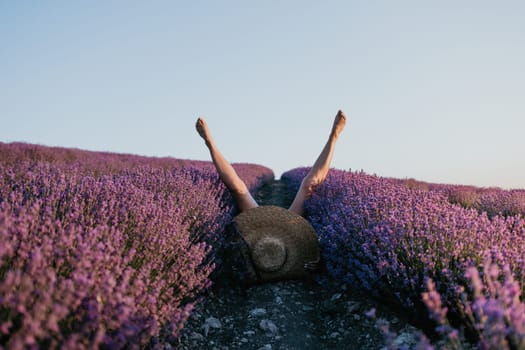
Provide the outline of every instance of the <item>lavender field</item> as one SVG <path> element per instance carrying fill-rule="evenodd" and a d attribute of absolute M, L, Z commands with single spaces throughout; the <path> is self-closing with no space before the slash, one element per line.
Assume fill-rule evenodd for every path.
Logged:
<path fill-rule="evenodd" d="M 320 240 L 323 257 L 330 277 L 343 282 L 354 288 L 359 288 L 394 307 L 421 326 L 439 347 L 460 349 L 467 340 L 480 349 L 525 349 L 525 304 L 523 300 L 525 292 L 525 232 L 524 205 L 525 195 L 523 191 L 486 190 L 443 185 L 423 186 L 419 183 L 388 179 L 361 173 L 332 170 L 327 180 L 306 203 L 307 219 L 312 222 Z M 299 167 L 284 174 L 283 179 L 295 190 L 308 169 Z M 389 348 L 395 348 L 386 324 L 382 324 Z M 422 339 L 418 346 L 423 349 L 434 349 L 426 339 Z M 472 201 L 457 200 L 471 195 Z"/>
<path fill-rule="evenodd" d="M 219 261 L 214 258 L 224 243 L 225 228 L 236 211 L 230 194 L 219 180 L 211 163 L 167 158 L 163 159 L 20 144 L 0 144 L 0 348 L 18 349 L 35 348 L 58 348 L 73 349 L 154 347 L 157 342 L 177 336 L 202 292 L 211 285 L 210 275 Z M 254 190 L 273 177 L 272 170 L 258 165 L 239 164 L 235 167 L 250 189 Z"/>
<path fill-rule="evenodd" d="M 155 158 L 30 145 L 0 143 L 0 348 L 19 349 L 31 348 L 108 349 L 156 347 L 163 342 L 176 339 L 195 305 L 213 282 L 212 273 L 221 264 L 220 253 L 225 243 L 226 228 L 237 211 L 229 193 L 219 179 L 211 163 L 170 158 Z M 482 189 L 468 186 L 439 185 L 409 180 L 400 180 L 332 169 L 327 179 L 306 202 L 306 216 L 318 234 L 328 278 L 360 290 L 391 306 L 423 328 L 427 336 L 417 345 L 422 349 L 443 348 L 460 349 L 466 341 L 481 349 L 525 349 L 525 190 Z M 235 168 L 251 190 L 255 191 L 274 176 L 269 168 L 251 164 L 235 164 Z M 284 174 L 283 181 L 295 192 L 308 169 L 299 167 Z M 378 320 L 389 348 L 395 348 L 387 325 Z"/>

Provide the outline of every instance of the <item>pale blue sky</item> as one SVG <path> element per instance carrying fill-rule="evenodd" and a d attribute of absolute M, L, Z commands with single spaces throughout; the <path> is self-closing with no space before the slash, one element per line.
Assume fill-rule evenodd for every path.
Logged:
<path fill-rule="evenodd" d="M 216 141 L 229 161 L 258 163 L 272 168 L 278 176 L 291 168 L 312 164 L 324 144 L 337 109 L 342 108 L 350 120 L 337 146 L 332 166 L 339 169 L 353 169 L 390 177 L 411 177 L 432 182 L 525 188 L 525 1 L 307 1 L 50 1 L 42 2 L 8 1 L 0 2 L 0 142 L 22 141 L 60 146 L 158 156 L 209 160 L 209 155 L 193 128 L 198 115 L 206 118 Z"/>

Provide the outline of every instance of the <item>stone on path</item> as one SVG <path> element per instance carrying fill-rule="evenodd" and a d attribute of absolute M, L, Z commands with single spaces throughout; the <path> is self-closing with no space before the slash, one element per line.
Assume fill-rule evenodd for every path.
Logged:
<path fill-rule="evenodd" d="M 207 318 L 202 328 L 204 328 L 204 332 L 205 336 L 208 336 L 209 330 L 212 328 L 216 329 L 220 329 L 222 326 L 220 320 L 214 317 L 211 317 Z"/>
<path fill-rule="evenodd" d="M 396 338 L 393 342 L 393 345 L 397 347 L 401 347 L 403 346 L 408 347 L 412 347 L 417 344 L 417 330 L 413 328 L 409 327 L 405 327 L 405 328 Z"/>
<path fill-rule="evenodd" d="M 266 319 L 260 320 L 259 327 L 268 334 L 272 335 L 276 335 L 278 332 L 278 328 L 273 321 Z"/>
<path fill-rule="evenodd" d="M 265 344 L 264 346 L 259 348 L 258 350 L 272 350 L 272 348 L 271 344 Z"/>
<path fill-rule="evenodd" d="M 192 332 L 190 336 L 190 339 L 195 340 L 202 341 L 204 340 L 204 336 L 201 334 L 197 332 Z"/>
<path fill-rule="evenodd" d="M 257 308 L 250 311 L 250 316 L 253 317 L 257 317 L 261 316 L 266 315 L 267 312 L 266 309 L 262 308 Z"/>

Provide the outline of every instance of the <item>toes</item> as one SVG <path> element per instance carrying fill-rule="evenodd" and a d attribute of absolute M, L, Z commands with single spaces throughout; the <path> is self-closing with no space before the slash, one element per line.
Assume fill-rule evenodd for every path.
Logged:
<path fill-rule="evenodd" d="M 199 117 L 196 122 L 196 128 L 199 133 L 203 133 L 205 130 L 205 123 L 203 119 Z"/>
<path fill-rule="evenodd" d="M 199 117 L 196 122 L 196 129 L 198 133 L 205 141 L 207 145 L 211 142 L 211 136 L 207 127 L 205 120 Z"/>

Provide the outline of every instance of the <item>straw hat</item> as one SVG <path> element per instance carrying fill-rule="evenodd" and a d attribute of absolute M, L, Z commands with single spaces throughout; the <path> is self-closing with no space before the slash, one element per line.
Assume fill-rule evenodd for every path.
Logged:
<path fill-rule="evenodd" d="M 308 272 L 304 268 L 305 262 L 317 261 L 320 256 L 317 236 L 312 226 L 302 217 L 289 210 L 275 206 L 260 206 L 243 212 L 234 219 L 234 224 L 241 236 L 247 244 L 255 276 L 250 276 L 258 281 L 272 281 L 286 279 L 296 279 L 308 276 Z"/>

